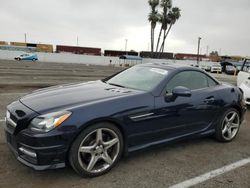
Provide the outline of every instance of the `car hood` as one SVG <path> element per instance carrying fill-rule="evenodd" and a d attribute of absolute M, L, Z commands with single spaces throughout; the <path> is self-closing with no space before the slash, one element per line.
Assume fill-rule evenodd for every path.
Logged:
<path fill-rule="evenodd" d="M 21 98 L 20 97 L 20 102 L 26 106 L 40 114 L 48 111 L 52 111 L 62 109 L 71 108 L 75 106 L 91 103 L 99 102 L 101 101 L 119 97 L 124 97 L 136 94 L 143 93 L 140 91 L 109 85 L 101 81 L 95 81 L 93 82 L 88 82 L 79 84 L 75 84 L 56 86 L 43 89 L 37 90 Z"/>

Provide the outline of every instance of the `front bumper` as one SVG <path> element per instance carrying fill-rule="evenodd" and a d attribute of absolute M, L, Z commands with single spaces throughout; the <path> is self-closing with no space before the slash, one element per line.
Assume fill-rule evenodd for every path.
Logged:
<path fill-rule="evenodd" d="M 50 169 L 61 168 L 65 167 L 65 162 L 67 158 L 67 153 L 69 140 L 71 140 L 72 136 L 71 134 L 58 135 L 54 135 L 39 137 L 27 134 L 25 131 L 21 132 L 16 135 L 12 134 L 5 129 L 6 140 L 10 149 L 11 149 L 18 160 L 25 165 L 32 168 L 36 170 L 43 170 Z"/>
<path fill-rule="evenodd" d="M 10 148 L 13 152 L 18 160 L 25 165 L 30 167 L 36 170 L 43 170 L 48 169 L 61 168 L 65 166 L 65 162 L 67 159 L 67 152 L 73 139 L 76 134 L 77 129 L 66 126 L 66 128 L 62 127 L 58 128 L 46 133 L 36 133 L 32 131 L 28 128 L 30 121 L 35 117 L 39 115 L 34 111 L 29 108 L 18 101 L 16 101 L 8 105 L 7 109 L 9 113 L 6 113 L 6 121 L 4 129 L 7 142 Z"/>

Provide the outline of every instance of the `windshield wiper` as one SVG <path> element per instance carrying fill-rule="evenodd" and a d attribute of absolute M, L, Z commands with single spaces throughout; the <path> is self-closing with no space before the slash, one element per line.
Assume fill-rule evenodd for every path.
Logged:
<path fill-rule="evenodd" d="M 113 83 L 110 83 L 106 82 L 107 84 L 119 87 L 123 88 L 127 88 L 125 86 Z"/>

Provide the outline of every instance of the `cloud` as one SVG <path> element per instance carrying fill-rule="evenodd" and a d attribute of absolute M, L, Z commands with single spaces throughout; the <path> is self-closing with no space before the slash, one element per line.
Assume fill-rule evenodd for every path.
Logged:
<path fill-rule="evenodd" d="M 135 0 L 131 1 L 123 0 L 94 0 L 90 1 L 82 0 L 45 0 L 41 1 L 23 0 L 13 0 L 9 1 L 5 0 L 1 0 L 0 15 L 0 21 L 1 27 L 0 36 L 0 40 L 13 41 L 24 41 L 24 33 L 27 33 L 28 41 L 58 44 L 76 45 L 76 38 L 79 37 L 79 42 L 81 46 L 101 47 L 103 49 L 124 49 L 125 39 L 128 39 L 128 49 L 139 50 L 147 50 L 150 39 L 150 26 L 147 20 L 149 8 L 146 0 Z M 204 50 L 208 45 L 210 50 L 221 50 L 223 54 L 229 54 L 250 55 L 250 36 L 248 33 L 250 27 L 247 19 L 250 17 L 250 0 L 222 0 L 218 1 L 214 0 L 191 0 L 187 1 L 179 0 L 175 0 L 174 5 L 180 7 L 182 16 L 178 22 L 173 27 L 167 40 L 166 47 L 166 51 L 196 53 L 197 49 L 197 39 L 200 35 L 202 38 L 201 45 Z"/>

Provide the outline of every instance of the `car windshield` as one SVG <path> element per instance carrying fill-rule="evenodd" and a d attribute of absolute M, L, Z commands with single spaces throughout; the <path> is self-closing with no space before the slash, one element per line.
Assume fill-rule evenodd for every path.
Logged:
<path fill-rule="evenodd" d="M 113 77 L 107 81 L 105 82 L 111 85 L 115 85 L 121 87 L 129 88 L 134 89 L 146 91 L 149 91 L 156 87 L 166 76 L 168 73 L 168 71 L 163 69 L 149 67 L 135 66 L 133 67 L 128 69 L 124 71 Z"/>

